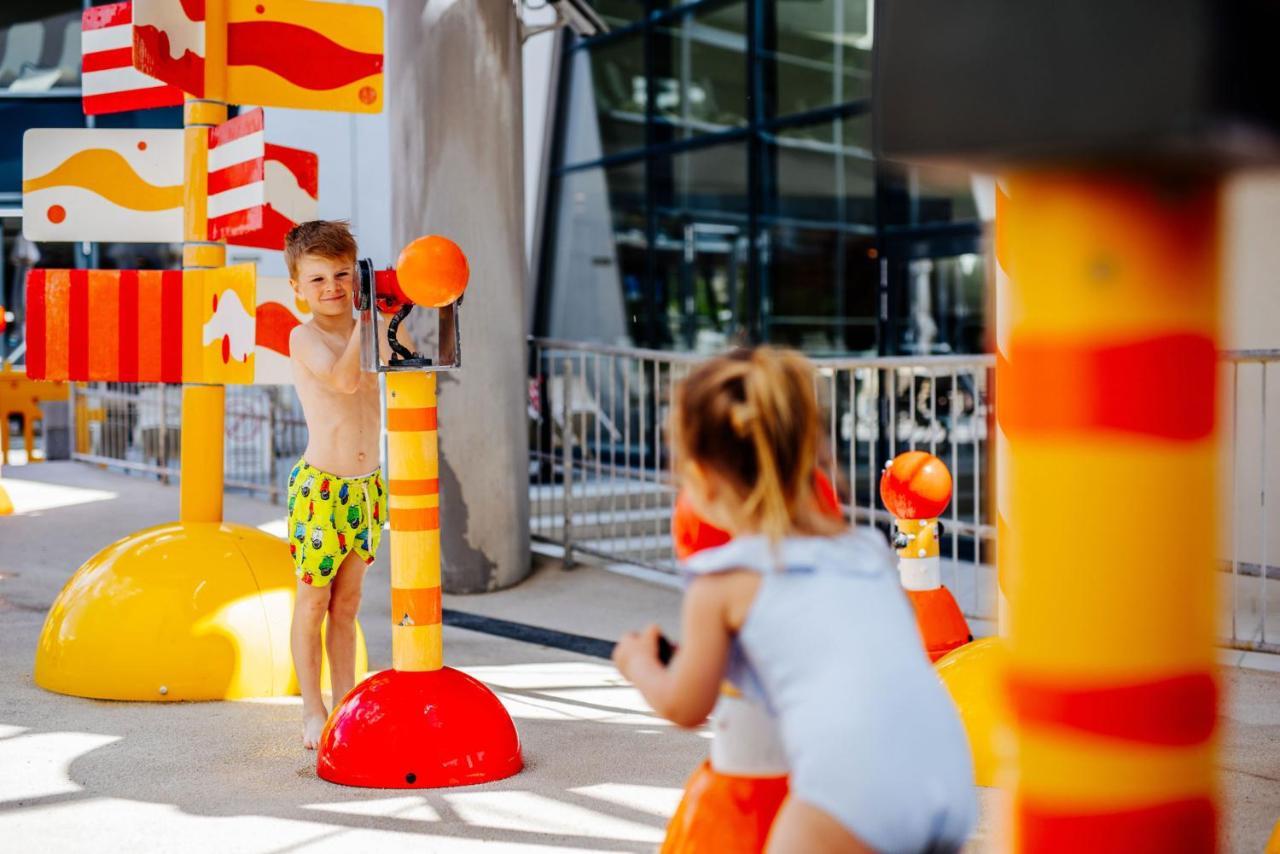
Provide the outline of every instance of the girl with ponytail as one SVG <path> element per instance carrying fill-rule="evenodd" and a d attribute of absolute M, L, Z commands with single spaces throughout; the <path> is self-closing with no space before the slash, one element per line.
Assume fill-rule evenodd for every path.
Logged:
<path fill-rule="evenodd" d="M 707 718 L 726 677 L 774 715 L 790 767 L 790 794 L 771 828 L 769 852 L 959 852 L 977 820 L 969 751 L 957 713 L 925 655 L 888 546 L 874 528 L 851 529 L 825 511 L 813 487 L 820 419 L 809 363 L 796 353 L 759 347 L 712 359 L 693 372 L 678 388 L 671 429 L 676 475 L 698 515 L 734 536 L 728 544 L 693 555 L 684 565 L 689 578 L 683 609 L 681 643 L 667 665 L 660 660 L 658 626 L 623 636 L 613 658 L 658 714 L 681 726 L 696 727 Z"/>

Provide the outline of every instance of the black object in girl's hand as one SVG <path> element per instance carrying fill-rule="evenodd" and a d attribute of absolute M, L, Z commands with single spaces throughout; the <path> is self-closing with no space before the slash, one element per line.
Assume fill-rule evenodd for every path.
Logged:
<path fill-rule="evenodd" d="M 664 666 L 668 665 L 675 652 L 675 647 L 665 635 L 660 634 L 658 638 L 658 657 L 660 661 Z"/>

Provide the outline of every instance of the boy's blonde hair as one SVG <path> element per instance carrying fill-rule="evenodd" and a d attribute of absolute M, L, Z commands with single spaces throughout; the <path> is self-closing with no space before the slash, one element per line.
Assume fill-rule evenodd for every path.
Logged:
<path fill-rule="evenodd" d="M 284 258 L 291 278 L 297 279 L 297 262 L 305 255 L 309 254 L 334 260 L 348 260 L 354 263 L 357 256 L 357 245 L 346 221 L 338 220 L 315 220 L 298 224 L 287 233 L 284 245 Z"/>
<path fill-rule="evenodd" d="M 808 361 L 798 353 L 769 347 L 752 349 L 741 349 L 708 361 L 692 372 L 678 387 L 673 421 L 674 445 L 677 461 L 688 460 L 714 473 L 734 488 L 742 502 L 736 513 L 744 523 L 776 540 L 789 531 L 826 536 L 844 530 L 843 522 L 821 512 L 814 486 L 819 430 L 819 411 L 813 388 L 813 371 Z"/>

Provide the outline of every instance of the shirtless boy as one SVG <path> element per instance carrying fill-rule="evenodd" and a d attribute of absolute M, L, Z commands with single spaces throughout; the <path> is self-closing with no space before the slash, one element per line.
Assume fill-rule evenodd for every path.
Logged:
<path fill-rule="evenodd" d="M 285 259 L 295 294 L 309 305 L 313 319 L 293 329 L 290 339 L 292 372 L 310 436 L 307 447 L 289 476 L 288 523 L 289 544 L 299 582 L 291 630 L 291 649 L 303 699 L 303 746 L 315 750 L 328 715 L 320 685 L 321 623 L 329 617 L 325 639 L 330 665 L 333 703 L 337 704 L 354 685 L 355 625 L 366 567 L 374 560 L 386 514 L 385 489 L 379 467 L 380 410 L 377 374 L 362 373 L 360 363 L 361 330 L 353 314 L 353 295 L 356 285 L 356 242 L 344 222 L 310 221 L 291 229 L 285 241 Z"/>

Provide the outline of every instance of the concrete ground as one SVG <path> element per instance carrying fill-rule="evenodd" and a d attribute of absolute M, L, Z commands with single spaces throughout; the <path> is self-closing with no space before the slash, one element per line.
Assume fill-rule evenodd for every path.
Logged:
<path fill-rule="evenodd" d="M 44 615 L 71 572 L 97 549 L 126 534 L 176 516 L 177 490 L 140 477 L 114 474 L 71 462 L 6 467 L 3 479 L 18 512 L 0 520 L 0 831 L 6 850 L 76 851 L 88 850 L 252 852 L 397 850 L 463 852 L 481 849 L 520 852 L 653 851 L 688 774 L 707 753 L 707 733 L 681 731 L 654 717 L 606 660 L 449 627 L 445 629 L 446 660 L 492 686 L 516 720 L 528 768 L 513 778 L 484 786 L 435 791 L 361 790 L 333 786 L 315 777 L 314 756 L 298 745 L 300 701 L 153 704 L 92 701 L 47 693 L 31 683 L 32 658 Z M 556 560 L 540 558 L 534 577 L 514 590 L 480 596 L 446 598 L 445 607 L 606 639 L 650 619 L 675 629 L 679 594 L 671 585 L 585 566 L 566 571 Z M 1227 851 L 1261 852 L 1280 813 L 1280 674 L 1236 667 L 1223 670 L 1226 687 L 1222 756 Z M 389 588 L 383 560 L 369 576 L 361 617 L 374 670 L 390 661 Z M 276 532 L 282 527 L 280 507 L 228 495 L 226 519 Z M 983 790 L 983 821 L 970 849 L 992 849 L 998 794 Z"/>

